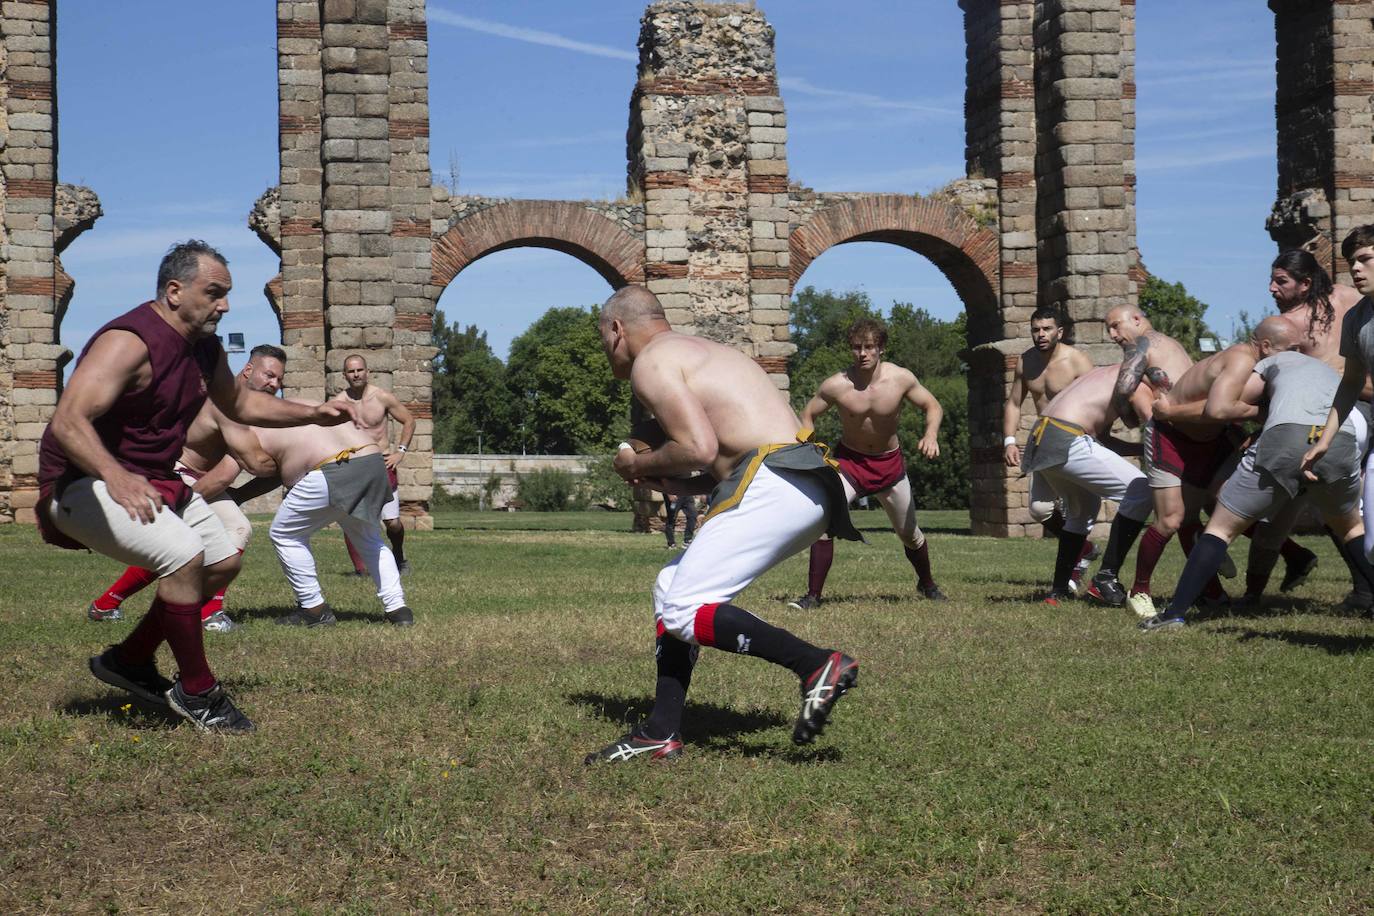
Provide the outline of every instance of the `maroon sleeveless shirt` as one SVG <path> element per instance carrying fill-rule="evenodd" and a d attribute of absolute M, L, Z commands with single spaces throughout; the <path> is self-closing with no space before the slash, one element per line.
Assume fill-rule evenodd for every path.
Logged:
<path fill-rule="evenodd" d="M 119 330 L 135 333 L 147 346 L 152 378 L 145 388 L 122 394 L 105 414 L 92 422 L 102 443 L 121 466 L 152 481 L 181 482 L 173 469 L 184 447 L 190 425 L 208 397 L 208 386 L 223 355 L 219 339 L 213 336 L 187 342 L 148 302 L 102 326 L 81 353 L 82 360 L 96 339 L 106 331 Z M 66 484 L 87 474 L 71 462 L 48 427 L 41 438 L 39 478 L 40 491 L 39 516 L 42 523 L 49 498 L 60 495 Z M 177 506 L 177 500 L 169 499 L 170 505 Z"/>

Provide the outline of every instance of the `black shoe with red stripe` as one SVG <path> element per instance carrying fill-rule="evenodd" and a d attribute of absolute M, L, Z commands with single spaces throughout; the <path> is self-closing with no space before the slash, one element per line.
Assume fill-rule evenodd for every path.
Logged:
<path fill-rule="evenodd" d="M 801 682 L 801 708 L 794 727 L 793 742 L 798 745 L 809 744 L 822 733 L 837 701 L 849 690 L 856 686 L 859 667 L 856 661 L 840 652 L 836 651 L 831 653 L 823 665 Z"/>
<path fill-rule="evenodd" d="M 642 726 L 637 726 L 626 735 L 601 750 L 587 755 L 584 760 L 585 765 L 600 763 L 616 763 L 628 761 L 646 755 L 649 760 L 667 760 L 676 758 L 682 754 L 683 744 L 679 735 L 675 733 L 663 739 L 651 738 L 642 733 Z"/>

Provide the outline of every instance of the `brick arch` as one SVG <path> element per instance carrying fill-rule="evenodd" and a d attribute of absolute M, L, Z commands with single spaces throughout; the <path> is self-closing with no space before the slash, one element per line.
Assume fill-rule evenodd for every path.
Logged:
<path fill-rule="evenodd" d="M 572 255 L 594 269 L 615 289 L 644 280 L 645 243 L 611 219 L 579 203 L 559 201 L 518 200 L 497 204 L 461 219 L 435 241 L 432 257 L 432 282 L 441 292 L 459 272 L 478 259 L 497 251 L 520 247 L 546 247 Z"/>
<path fill-rule="evenodd" d="M 849 242 L 878 241 L 899 245 L 920 254 L 932 261 L 953 285 L 967 310 L 970 344 L 977 344 L 1000 339 L 1003 331 L 1000 315 L 999 238 L 993 230 L 979 226 L 964 210 L 947 201 L 903 195 L 874 195 L 849 196 L 831 201 L 790 232 L 789 282 L 793 290 L 810 263 L 831 247 Z"/>

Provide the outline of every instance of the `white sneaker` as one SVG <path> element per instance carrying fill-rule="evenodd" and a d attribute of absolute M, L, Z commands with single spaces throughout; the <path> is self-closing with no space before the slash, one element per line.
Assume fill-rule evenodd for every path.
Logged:
<path fill-rule="evenodd" d="M 210 632 L 229 632 L 237 628 L 237 626 L 223 609 L 214 613 L 203 621 L 203 630 Z"/>
<path fill-rule="evenodd" d="M 1155 609 L 1152 598 L 1149 594 L 1141 593 L 1133 593 L 1127 597 L 1127 605 L 1139 618 L 1144 619 L 1155 616 Z"/>

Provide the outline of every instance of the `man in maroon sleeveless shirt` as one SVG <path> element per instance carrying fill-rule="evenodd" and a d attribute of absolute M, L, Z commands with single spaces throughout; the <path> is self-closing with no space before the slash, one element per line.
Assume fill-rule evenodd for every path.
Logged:
<path fill-rule="evenodd" d="M 358 419 L 348 403 L 312 405 L 286 401 L 236 385 L 214 331 L 227 310 L 231 280 L 225 258 L 204 242 L 193 240 L 172 247 L 159 266 L 156 298 L 104 325 L 89 342 L 64 390 L 41 444 L 39 522 L 45 539 L 59 546 L 90 549 L 156 571 L 160 579 L 153 605 L 128 638 L 90 661 L 91 672 L 100 680 L 153 702 L 164 703 L 204 731 L 246 732 L 253 728 L 211 673 L 204 651 L 199 606 L 237 575 L 240 560 L 217 517 L 174 471 L 191 423 L 208 396 L 228 418 L 257 426 L 331 425 Z M 165 639 L 179 666 L 179 679 L 170 682 L 157 671 L 154 653 Z"/>

